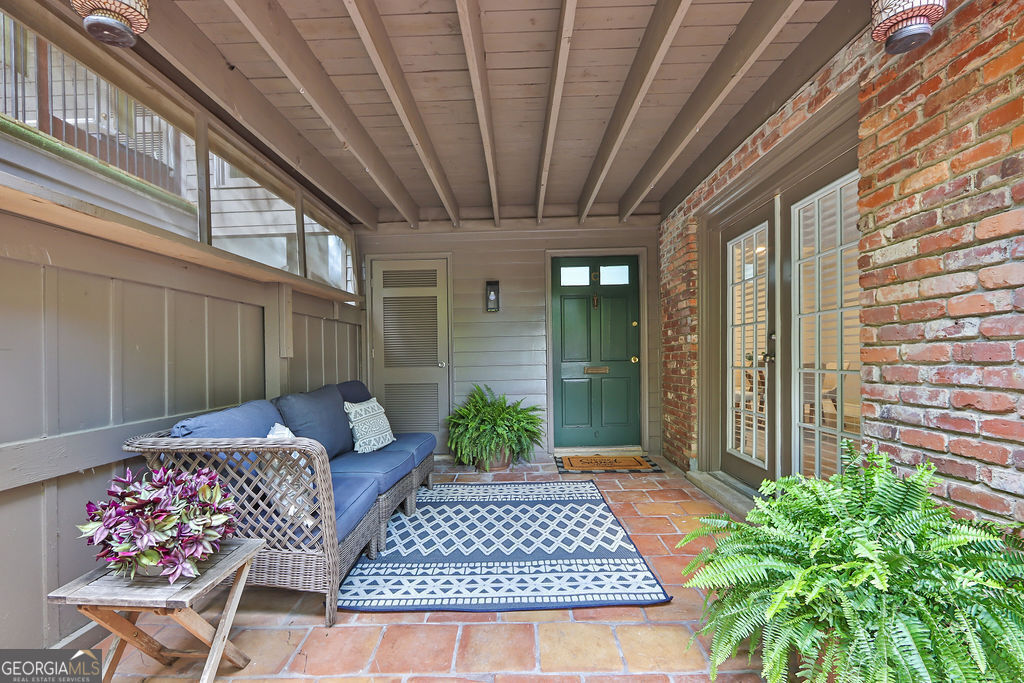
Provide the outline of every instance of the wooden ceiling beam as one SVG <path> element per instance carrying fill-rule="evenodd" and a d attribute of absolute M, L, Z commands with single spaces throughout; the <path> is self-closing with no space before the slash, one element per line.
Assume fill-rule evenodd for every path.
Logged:
<path fill-rule="evenodd" d="M 453 226 L 457 228 L 460 222 L 460 212 L 457 200 L 404 74 L 399 58 L 389 37 L 374 0 L 343 0 L 349 14 L 376 70 L 442 203 L 451 219 Z"/>
<path fill-rule="evenodd" d="M 615 158 L 666 55 L 691 4 L 691 0 L 658 0 L 650 19 L 617 101 L 578 201 L 578 211 L 581 224 L 586 219 Z"/>
<path fill-rule="evenodd" d="M 498 186 L 498 176 L 496 162 L 496 147 L 490 95 L 490 91 L 483 40 L 481 13 L 478 0 L 456 0 L 460 27 L 469 69 L 488 176 L 494 223 L 500 226 L 500 216 Z"/>
<path fill-rule="evenodd" d="M 537 223 L 542 223 L 547 184 L 565 80 L 568 58 L 575 19 L 577 0 L 564 0 L 562 4 L 558 38 L 553 65 L 542 142 L 542 150 L 538 174 L 537 199 Z"/>
<path fill-rule="evenodd" d="M 276 0 L 224 0 L 225 3 L 330 128 L 346 149 L 354 155 L 377 185 L 414 229 L 419 224 L 419 208 L 414 199 L 346 102 L 299 30 Z"/>
<path fill-rule="evenodd" d="M 619 202 L 620 220 L 626 220 L 652 189 L 759 58 L 803 3 L 803 0 L 760 0 L 750 5 L 734 32 L 664 135 Z"/>
<path fill-rule="evenodd" d="M 294 126 L 242 73 L 227 63 L 220 51 L 173 2 L 157 2 L 150 6 L 151 26 L 141 38 L 151 47 L 261 141 L 346 210 L 366 227 L 376 229 L 379 211 L 375 205 L 367 198 L 325 157 Z"/>

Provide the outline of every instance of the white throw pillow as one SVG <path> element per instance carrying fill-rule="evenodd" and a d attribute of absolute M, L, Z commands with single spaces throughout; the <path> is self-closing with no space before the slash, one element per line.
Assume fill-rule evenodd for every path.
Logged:
<path fill-rule="evenodd" d="M 384 411 L 374 397 L 367 401 L 359 403 L 353 403 L 345 402 L 344 409 L 349 417 L 354 439 L 354 451 L 361 453 L 371 452 L 390 444 L 396 440 Z"/>
<path fill-rule="evenodd" d="M 275 423 L 269 432 L 266 438 L 279 439 L 292 439 L 296 438 L 293 432 L 286 426 L 279 423 Z"/>

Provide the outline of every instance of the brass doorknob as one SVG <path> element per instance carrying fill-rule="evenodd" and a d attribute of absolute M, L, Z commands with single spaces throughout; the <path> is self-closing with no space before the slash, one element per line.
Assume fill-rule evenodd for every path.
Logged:
<path fill-rule="evenodd" d="M 639 362 L 639 358 L 635 355 L 631 357 L 631 363 L 635 364 Z"/>

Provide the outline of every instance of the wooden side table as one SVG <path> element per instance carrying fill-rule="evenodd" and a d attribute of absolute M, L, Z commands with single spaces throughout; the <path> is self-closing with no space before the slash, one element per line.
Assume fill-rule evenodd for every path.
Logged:
<path fill-rule="evenodd" d="M 206 663 L 200 680 L 204 683 L 214 680 L 222 656 L 240 669 L 249 664 L 251 658 L 227 639 L 254 556 L 264 545 L 263 539 L 229 539 L 221 543 L 221 550 L 197 565 L 201 575 L 190 579 L 178 579 L 172 586 L 163 576 L 129 578 L 116 576 L 111 568 L 97 568 L 47 595 L 50 602 L 71 605 L 115 635 L 104 664 L 103 683 L 111 680 L 127 644 L 131 643 L 142 652 L 167 666 L 179 658 L 206 658 Z M 208 651 L 168 649 L 134 624 L 143 611 L 170 617 L 209 647 Z M 234 578 L 220 621 L 216 629 L 194 610 L 194 605 L 234 573 Z"/>

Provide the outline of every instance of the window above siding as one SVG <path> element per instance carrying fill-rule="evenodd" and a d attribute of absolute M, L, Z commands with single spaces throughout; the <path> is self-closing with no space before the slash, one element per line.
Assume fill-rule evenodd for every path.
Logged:
<path fill-rule="evenodd" d="M 345 223 L 289 179 L 283 171 L 212 123 L 201 134 L 195 132 L 206 112 L 181 110 L 184 105 L 166 100 L 172 114 L 158 110 L 161 104 L 149 88 L 149 107 L 118 83 L 111 82 L 62 46 L 52 44 L 4 12 L 0 13 L 0 167 L 69 197 L 94 203 L 137 221 L 344 292 L 356 293 L 350 231 Z M 304 230 L 309 232 L 305 255 L 300 253 Z"/>

